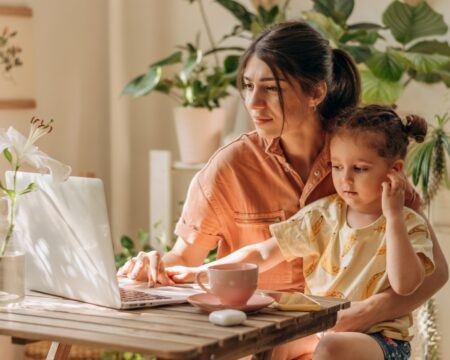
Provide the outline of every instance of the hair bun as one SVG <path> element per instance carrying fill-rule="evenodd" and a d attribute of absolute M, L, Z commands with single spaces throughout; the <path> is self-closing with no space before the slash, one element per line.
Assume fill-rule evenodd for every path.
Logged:
<path fill-rule="evenodd" d="M 406 116 L 404 126 L 404 130 L 407 136 L 412 138 L 418 143 L 424 142 L 427 131 L 428 126 L 425 119 L 417 115 L 411 115 Z"/>

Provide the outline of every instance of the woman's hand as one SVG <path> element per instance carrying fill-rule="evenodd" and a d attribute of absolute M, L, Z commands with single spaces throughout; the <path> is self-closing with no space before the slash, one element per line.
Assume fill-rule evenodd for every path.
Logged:
<path fill-rule="evenodd" d="M 171 280 L 166 271 L 162 260 L 161 255 L 158 251 L 151 251 L 147 253 L 141 252 L 135 257 L 129 260 L 118 270 L 117 275 L 118 277 L 123 276 L 136 281 L 147 281 L 149 287 L 153 287 L 158 284 L 165 285 L 173 285 L 174 281 Z"/>
<path fill-rule="evenodd" d="M 402 173 L 403 172 L 390 171 L 387 176 L 389 180 L 382 183 L 382 207 L 383 215 L 387 218 L 391 218 L 402 214 L 402 210 L 404 206 L 405 198 L 405 194 L 406 182 Z"/>
<path fill-rule="evenodd" d="M 197 273 L 201 271 L 201 267 L 193 267 L 177 266 L 174 266 L 166 268 L 166 272 L 169 277 L 176 283 L 184 283 L 195 282 L 195 277 Z"/>

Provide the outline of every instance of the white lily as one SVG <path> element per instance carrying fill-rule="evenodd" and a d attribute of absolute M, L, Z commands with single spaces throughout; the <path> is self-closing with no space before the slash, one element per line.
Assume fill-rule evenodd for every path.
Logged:
<path fill-rule="evenodd" d="M 55 180 L 61 182 L 65 180 L 69 177 L 71 171 L 71 167 L 61 163 L 41 151 L 33 144 L 42 136 L 52 131 L 52 125 L 53 120 L 47 123 L 42 120 L 33 117 L 31 121 L 31 126 L 28 138 L 26 138 L 19 132 L 10 126 L 7 131 L 0 129 L 0 150 L 11 165 L 14 175 L 13 187 L 8 189 L 0 182 L 0 188 L 4 194 L 9 197 L 9 221 L 7 231 L 3 241 L 0 245 L 0 259 L 5 254 L 6 248 L 13 232 L 14 226 L 14 210 L 17 197 L 32 191 L 37 187 L 34 183 L 29 184 L 25 189 L 21 189 L 19 193 L 16 188 L 16 180 L 17 172 L 23 163 L 28 163 L 42 172 L 48 170 Z"/>
<path fill-rule="evenodd" d="M 30 132 L 28 138 L 25 138 L 22 134 L 12 127 L 9 127 L 7 131 L 0 129 L 0 153 L 7 149 L 13 154 L 15 155 L 15 167 L 20 167 L 23 163 L 27 163 L 38 169 L 39 171 L 44 172 L 48 170 L 55 180 L 60 182 L 66 180 L 69 176 L 71 172 L 71 167 L 60 162 L 52 158 L 40 150 L 34 144 L 39 138 L 51 131 L 51 122 L 48 124 L 44 124 L 42 120 L 33 118 Z"/>

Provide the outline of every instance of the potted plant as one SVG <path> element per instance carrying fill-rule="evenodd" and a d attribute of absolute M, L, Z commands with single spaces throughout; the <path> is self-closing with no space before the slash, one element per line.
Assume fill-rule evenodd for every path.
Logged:
<path fill-rule="evenodd" d="M 201 0 L 197 0 L 205 25 L 211 45 L 211 49 L 204 52 L 198 46 L 198 36 L 195 44 L 188 43 L 184 46 L 179 46 L 177 50 L 169 56 L 150 65 L 147 72 L 132 79 L 123 89 L 123 93 L 137 97 L 144 96 L 156 91 L 166 94 L 176 101 L 179 106 L 174 110 L 174 114 L 181 159 L 184 163 L 205 163 L 219 145 L 221 133 L 225 123 L 225 112 L 220 106 L 220 101 L 229 95 L 228 89 L 235 79 L 239 57 L 234 55 L 228 55 L 221 64 L 216 52 L 224 50 L 216 49 L 210 30 Z M 165 69 L 178 64 L 178 70 L 173 73 L 167 73 Z M 209 63 L 208 58 L 214 54 L 214 64 Z"/>
<path fill-rule="evenodd" d="M 423 207 L 428 210 L 428 218 L 430 218 L 430 212 L 431 204 L 434 199 L 443 186 L 450 190 L 450 181 L 448 177 L 448 169 L 446 163 L 446 154 L 450 157 L 450 135 L 444 129 L 450 118 L 447 113 L 442 116 L 436 115 L 434 124 L 431 131 L 424 142 L 414 146 L 408 155 L 407 162 L 407 171 L 415 185 L 420 187 L 423 200 Z M 422 321 L 419 322 L 419 332 L 421 336 L 423 349 L 422 348 L 424 358 L 435 359 L 440 359 L 439 346 L 440 338 L 436 322 L 436 305 L 433 297 L 419 310 L 418 316 Z"/>

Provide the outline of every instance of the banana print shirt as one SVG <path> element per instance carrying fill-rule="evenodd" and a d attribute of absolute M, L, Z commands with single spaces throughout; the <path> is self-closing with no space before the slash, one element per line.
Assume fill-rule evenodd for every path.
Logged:
<path fill-rule="evenodd" d="M 305 280 L 305 292 L 313 295 L 346 298 L 352 301 L 364 300 L 372 295 L 383 291 L 390 286 L 388 280 L 386 269 L 386 239 L 385 234 L 386 220 L 383 215 L 370 225 L 355 229 L 349 227 L 346 220 L 346 204 L 339 196 L 335 194 L 309 204 L 288 220 L 271 226 L 271 232 L 276 239 L 286 260 L 290 261 L 303 257 L 303 273 Z M 410 240 L 415 252 L 423 254 L 421 258 L 428 276 L 434 269 L 432 243 L 425 220 L 411 209 L 404 207 L 403 212 Z M 411 336 L 409 330 L 412 325 L 412 318 L 410 314 L 404 317 L 380 323 L 369 329 L 368 333 L 381 332 L 388 337 L 401 340 L 409 340 Z"/>

